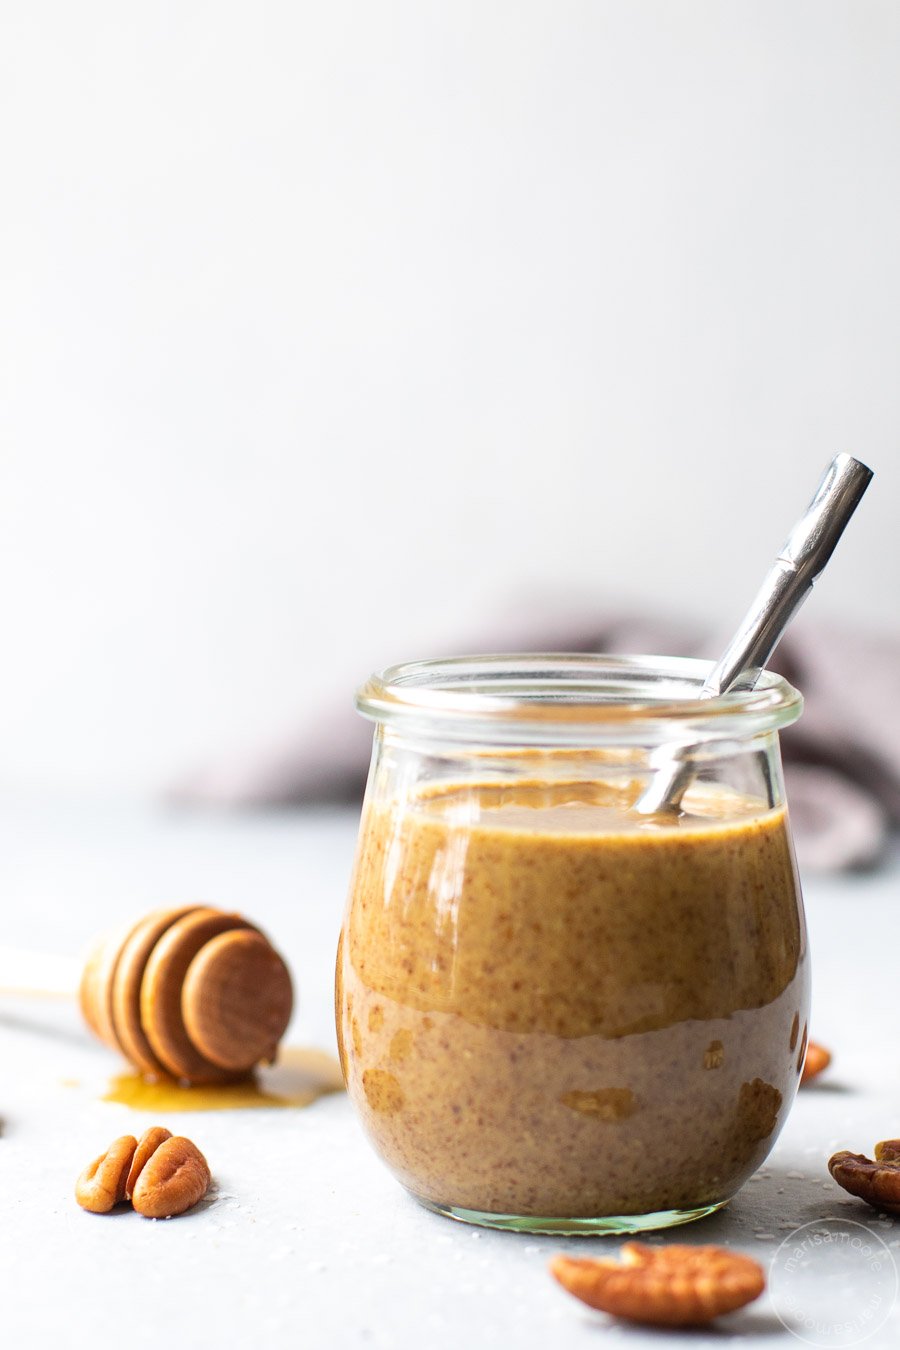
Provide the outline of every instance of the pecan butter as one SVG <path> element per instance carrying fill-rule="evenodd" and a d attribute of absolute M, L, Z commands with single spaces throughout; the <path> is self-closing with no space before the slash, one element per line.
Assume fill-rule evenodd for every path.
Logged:
<path fill-rule="evenodd" d="M 807 1021 L 806 936 L 785 812 L 715 789 L 692 788 L 680 816 L 648 819 L 627 809 L 637 790 L 594 783 L 450 784 L 386 802 L 373 796 L 365 810 L 351 893 L 338 955 L 337 1008 L 341 1056 L 349 1092 L 374 1147 L 410 1191 L 431 1206 L 490 1214 L 563 1218 L 643 1215 L 710 1206 L 729 1198 L 769 1152 L 798 1085 L 795 1021 Z"/>

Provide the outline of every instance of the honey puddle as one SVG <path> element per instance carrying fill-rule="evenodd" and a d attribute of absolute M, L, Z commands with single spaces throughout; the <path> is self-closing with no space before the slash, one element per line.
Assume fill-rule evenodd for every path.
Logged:
<path fill-rule="evenodd" d="M 149 1111 L 170 1112 L 309 1106 L 323 1096 L 343 1090 L 344 1085 L 339 1064 L 330 1054 L 317 1048 L 289 1047 L 280 1051 L 276 1065 L 259 1068 L 248 1078 L 232 1084 L 204 1086 L 186 1086 L 170 1078 L 149 1079 L 133 1072 L 115 1076 L 101 1099 Z"/>

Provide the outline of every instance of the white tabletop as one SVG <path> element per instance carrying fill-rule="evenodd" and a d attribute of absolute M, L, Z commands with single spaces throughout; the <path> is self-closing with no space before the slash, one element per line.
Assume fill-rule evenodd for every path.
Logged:
<path fill-rule="evenodd" d="M 427 1213 L 406 1196 L 370 1150 L 342 1092 L 322 1097 L 307 1108 L 178 1114 L 165 1120 L 99 1099 L 119 1062 L 83 1030 L 74 1006 L 16 999 L 0 1001 L 0 1345 L 9 1347 L 204 1346 L 259 1344 L 275 1347 L 515 1347 L 686 1346 L 731 1338 L 769 1350 L 802 1344 L 847 1345 L 875 1326 L 868 1347 L 896 1345 L 900 1325 L 893 1256 L 900 1262 L 900 1228 L 838 1190 L 824 1164 L 837 1147 L 868 1153 L 876 1140 L 900 1133 L 896 1026 L 895 910 L 900 866 L 867 877 L 805 880 L 814 970 L 813 1035 L 834 1049 L 836 1062 L 818 1087 L 803 1089 L 770 1160 L 724 1212 L 660 1240 L 721 1243 L 751 1253 L 771 1272 L 771 1292 L 709 1333 L 653 1333 L 592 1313 L 560 1290 L 546 1272 L 547 1257 L 560 1250 L 582 1255 L 615 1253 L 617 1240 L 536 1238 L 469 1228 Z M 286 1042 L 333 1051 L 332 961 L 357 829 L 355 812 L 334 810 L 267 816 L 189 815 L 135 808 L 0 803 L 0 878 L 4 942 L 76 955 L 92 930 L 156 905 L 198 900 L 243 910 L 273 935 L 296 975 L 301 1000 Z M 216 1188 L 197 1210 L 172 1222 L 152 1223 L 130 1212 L 101 1217 L 81 1212 L 72 1195 L 75 1176 L 113 1137 L 158 1123 L 193 1137 L 211 1162 Z M 800 1264 L 786 1265 L 799 1242 Z"/>

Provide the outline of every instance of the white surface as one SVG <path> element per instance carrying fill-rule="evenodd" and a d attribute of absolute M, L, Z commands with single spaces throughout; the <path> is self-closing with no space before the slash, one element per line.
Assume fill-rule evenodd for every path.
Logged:
<path fill-rule="evenodd" d="M 615 1240 L 531 1238 L 470 1229 L 431 1215 L 407 1198 L 365 1143 L 344 1095 L 325 1098 L 307 1109 L 176 1115 L 164 1123 L 195 1138 L 210 1159 L 218 1190 L 195 1214 L 155 1225 L 129 1213 L 99 1218 L 79 1211 L 71 1191 L 80 1168 L 118 1133 L 137 1131 L 157 1121 L 98 1099 L 117 1061 L 82 1031 L 74 1010 L 7 1001 L 0 1010 L 0 1342 L 12 1350 L 64 1346 L 73 1350 L 118 1350 L 123 1345 L 318 1347 L 453 1350 L 460 1346 L 587 1350 L 600 1344 L 690 1346 L 740 1338 L 740 1345 L 786 1349 L 800 1343 L 780 1325 L 768 1297 L 723 1323 L 719 1332 L 668 1337 L 625 1327 L 591 1313 L 559 1290 L 546 1272 L 547 1257 L 562 1248 L 581 1254 L 614 1252 Z M 290 1041 L 333 1048 L 330 972 L 357 824 L 351 812 L 250 819 L 176 816 L 4 806 L 0 876 L 5 932 L 15 943 L 40 943 L 75 953 L 88 929 L 148 905 L 198 898 L 241 907 L 273 932 L 296 973 L 302 999 Z M 766 1264 L 791 1228 L 830 1215 L 863 1223 L 900 1258 L 900 1227 L 844 1196 L 826 1175 L 825 1160 L 839 1146 L 865 1151 L 879 1138 L 897 1133 L 896 992 L 893 945 L 898 870 L 869 877 L 817 882 L 806 887 L 815 975 L 813 1034 L 835 1050 L 837 1061 L 820 1087 L 802 1092 L 770 1161 L 724 1213 L 675 1233 L 676 1240 L 733 1244 Z M 848 1266 L 838 1251 L 817 1256 L 805 1307 L 817 1307 Z M 869 1347 L 897 1345 L 900 1311 L 896 1305 Z M 850 1282 L 848 1315 L 865 1295 L 865 1282 Z"/>
<path fill-rule="evenodd" d="M 876 482 L 815 599 L 816 610 L 896 623 L 900 396 L 900 6 L 890 0 L 204 0 L 141 5 L 112 0 L 31 0 L 0 12 L 0 446 L 0 574 L 4 643 L 0 688 L 0 781 L 147 790 L 202 758 L 293 724 L 307 699 L 357 684 L 375 664 L 427 655 L 479 626 L 483 604 L 527 606 L 536 587 L 693 613 L 728 633 L 832 452 L 850 449 L 878 469 Z"/>

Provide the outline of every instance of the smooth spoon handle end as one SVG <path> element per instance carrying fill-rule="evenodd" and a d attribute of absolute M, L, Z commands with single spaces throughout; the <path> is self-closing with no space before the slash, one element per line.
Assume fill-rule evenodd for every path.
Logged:
<path fill-rule="evenodd" d="M 850 455 L 842 453 L 836 456 L 828 467 L 805 514 L 796 524 L 779 556 L 799 571 L 808 573 L 811 580 L 815 580 L 829 560 L 839 539 L 874 475 L 870 468 Z"/>
<path fill-rule="evenodd" d="M 793 528 L 736 633 L 704 684 L 700 697 L 710 697 L 732 691 L 752 689 L 785 630 L 829 560 L 841 535 L 873 476 L 873 471 L 850 455 L 840 453 L 829 465 L 806 511 Z"/>
<path fill-rule="evenodd" d="M 726 693 L 753 689 L 783 633 L 830 558 L 839 539 L 873 476 L 873 471 L 848 454 L 838 454 L 830 463 L 806 512 L 794 526 L 735 635 L 705 681 L 699 697 L 709 698 Z M 676 809 L 694 774 L 684 746 L 681 750 L 668 749 L 633 808 L 640 814 L 651 815 Z"/>

